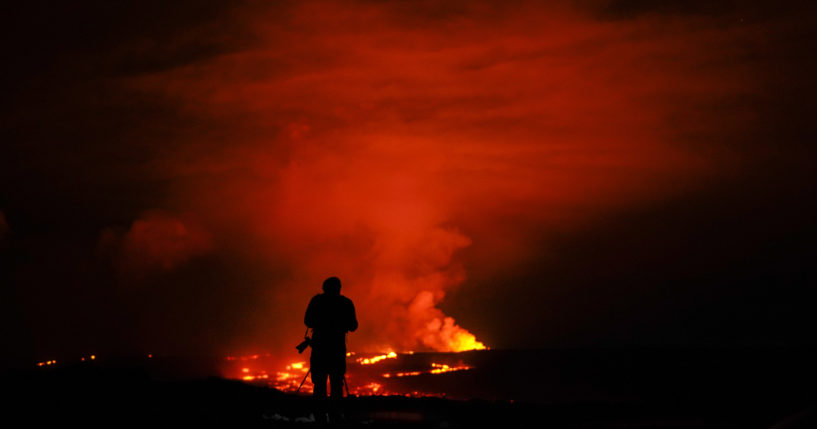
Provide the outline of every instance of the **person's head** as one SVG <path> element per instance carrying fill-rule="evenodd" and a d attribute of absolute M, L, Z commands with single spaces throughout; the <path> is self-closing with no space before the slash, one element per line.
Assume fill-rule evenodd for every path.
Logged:
<path fill-rule="evenodd" d="M 330 277 L 324 281 L 322 286 L 324 293 L 332 295 L 339 295 L 341 288 L 341 283 L 338 277 Z"/>

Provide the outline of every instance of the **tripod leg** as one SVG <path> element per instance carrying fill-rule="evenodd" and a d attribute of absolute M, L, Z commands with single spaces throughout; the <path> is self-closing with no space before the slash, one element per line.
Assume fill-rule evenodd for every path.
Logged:
<path fill-rule="evenodd" d="M 307 372 L 299 386 L 297 390 L 296 389 L 296 393 L 300 393 L 299 392 L 304 383 L 306 379 L 309 375 L 311 371 L 311 367 Z"/>
<path fill-rule="evenodd" d="M 347 381 L 345 373 L 344 372 L 343 378 L 344 386 L 346 390 L 346 396 L 349 397 L 350 395 Z"/>

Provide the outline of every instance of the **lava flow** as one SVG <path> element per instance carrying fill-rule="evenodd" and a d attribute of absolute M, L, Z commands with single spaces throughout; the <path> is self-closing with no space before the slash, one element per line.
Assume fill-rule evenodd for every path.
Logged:
<path fill-rule="evenodd" d="M 458 352 L 436 353 L 420 353 L 408 352 L 398 353 L 391 351 L 386 354 L 361 356 L 353 352 L 347 353 L 347 371 L 346 378 L 348 393 L 357 396 L 379 395 L 424 396 L 446 396 L 447 392 L 441 386 L 438 375 L 473 370 L 475 366 L 464 362 L 470 354 Z M 228 357 L 227 361 L 231 363 L 226 377 L 268 386 L 284 392 L 310 394 L 314 389 L 310 379 L 308 361 L 298 361 L 277 367 L 269 355 L 252 355 L 239 357 Z"/>

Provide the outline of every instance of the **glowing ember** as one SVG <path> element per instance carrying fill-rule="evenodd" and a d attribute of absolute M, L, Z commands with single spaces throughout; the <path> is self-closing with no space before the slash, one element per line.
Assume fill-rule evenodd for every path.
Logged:
<path fill-rule="evenodd" d="M 376 356 L 371 358 L 357 358 L 357 362 L 364 365 L 374 364 L 382 360 L 387 359 L 393 359 L 397 358 L 397 354 L 392 351 L 387 354 L 383 355 Z"/>
<path fill-rule="evenodd" d="M 459 371 L 468 370 L 472 369 L 472 366 L 460 364 L 456 366 L 452 366 L 444 364 L 431 363 L 431 369 L 423 371 L 411 371 L 405 372 L 385 373 L 380 376 L 384 378 L 399 377 L 415 376 L 423 374 L 436 374 Z"/>
<path fill-rule="evenodd" d="M 385 373 L 381 376 L 384 378 L 389 378 L 393 376 L 400 377 L 410 376 L 414 376 L 419 375 L 423 373 L 422 371 L 412 371 L 410 372 L 399 372 L 391 374 L 392 373 Z"/>
<path fill-rule="evenodd" d="M 459 365 L 454 367 L 444 364 L 440 364 L 432 363 L 432 369 L 430 372 L 433 374 L 437 374 L 441 373 L 458 371 L 469 370 L 473 368 L 472 366 L 464 365 Z"/>
<path fill-rule="evenodd" d="M 38 362 L 35 365 L 39 367 L 56 365 L 58 361 L 54 360 L 50 360 L 46 361 Z M 80 357 L 79 361 L 84 362 L 88 361 L 89 360 L 95 360 L 97 356 L 93 355 L 89 355 L 88 357 L 84 356 L 80 356 Z M 69 361 L 73 361 L 73 359 L 69 359 Z"/>
<path fill-rule="evenodd" d="M 267 385 L 281 391 L 288 392 L 295 392 L 309 370 L 306 366 L 306 362 L 300 361 L 302 362 L 295 362 L 285 366 L 285 370 L 275 372 L 275 377 L 267 382 Z M 303 384 L 305 385 L 300 389 L 306 393 L 312 393 L 312 385 Z M 263 379 L 269 378 L 268 376 Z"/>
<path fill-rule="evenodd" d="M 350 391 L 351 394 L 361 396 L 370 396 L 374 395 L 383 394 L 385 391 L 380 383 L 375 382 L 371 382 L 367 384 L 359 387 L 352 388 Z"/>

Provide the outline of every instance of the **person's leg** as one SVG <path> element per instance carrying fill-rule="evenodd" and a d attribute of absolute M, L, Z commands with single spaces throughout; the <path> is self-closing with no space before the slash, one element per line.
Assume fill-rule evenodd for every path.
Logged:
<path fill-rule="evenodd" d="M 316 398 L 326 398 L 327 392 L 327 378 L 328 374 L 320 369 L 316 370 L 312 367 L 311 376 L 313 387 L 313 396 Z"/>
<path fill-rule="evenodd" d="M 329 377 L 331 388 L 331 399 L 339 399 L 343 397 L 343 393 L 344 373 L 330 373 Z"/>
<path fill-rule="evenodd" d="M 328 409 L 330 417 L 330 421 L 335 422 L 339 422 L 345 420 L 342 411 L 342 403 L 344 384 L 344 372 L 333 372 L 329 374 L 329 378 L 331 389 L 329 404 L 330 404 Z"/>
<path fill-rule="evenodd" d="M 311 374 L 313 385 L 313 396 L 314 400 L 312 405 L 314 416 L 317 422 L 326 423 L 328 418 L 327 401 L 326 397 L 327 393 L 327 380 L 328 374 L 322 369 L 318 368 L 316 371 L 313 366 Z"/>

